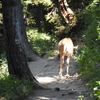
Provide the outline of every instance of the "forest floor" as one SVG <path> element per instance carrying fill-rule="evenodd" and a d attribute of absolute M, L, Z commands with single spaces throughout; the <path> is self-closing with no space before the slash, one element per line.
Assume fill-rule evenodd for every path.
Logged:
<path fill-rule="evenodd" d="M 85 85 L 88 80 L 86 80 L 82 77 L 77 74 L 76 62 L 72 57 L 70 61 L 69 73 L 71 76 L 67 79 L 66 80 L 63 76 L 63 78 L 59 78 L 58 76 L 59 70 L 59 60 L 58 60 L 53 57 L 46 59 L 41 59 L 40 61 L 32 62 L 28 62 L 29 67 L 31 71 L 34 76 L 38 81 L 40 83 L 44 86 L 47 87 L 52 88 L 50 89 L 46 89 L 48 90 L 42 89 L 33 90 L 33 93 L 26 99 L 24 100 L 94 100 L 91 97 L 92 92 L 90 88 L 89 87 Z M 64 67 L 63 73 L 65 76 L 66 72 L 66 67 Z"/>

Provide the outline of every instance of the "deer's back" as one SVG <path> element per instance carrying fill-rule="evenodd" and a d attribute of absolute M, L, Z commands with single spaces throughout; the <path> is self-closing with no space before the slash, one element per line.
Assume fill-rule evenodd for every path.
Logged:
<path fill-rule="evenodd" d="M 71 39 L 72 38 L 65 38 L 61 40 L 58 45 L 58 48 L 60 55 L 67 56 L 72 56 L 73 52 L 73 43 Z"/>

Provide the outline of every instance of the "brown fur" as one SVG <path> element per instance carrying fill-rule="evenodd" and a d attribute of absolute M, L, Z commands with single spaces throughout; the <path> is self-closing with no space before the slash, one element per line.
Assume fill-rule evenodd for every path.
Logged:
<path fill-rule="evenodd" d="M 62 77 L 62 73 L 64 65 L 64 56 L 67 56 L 66 65 L 67 69 L 66 78 L 70 77 L 69 76 L 68 72 L 69 68 L 69 61 L 71 57 L 73 54 L 73 47 L 74 49 L 73 43 L 71 39 L 72 38 L 65 38 L 61 40 L 58 44 L 58 48 L 60 56 L 60 66 L 59 77 Z"/>

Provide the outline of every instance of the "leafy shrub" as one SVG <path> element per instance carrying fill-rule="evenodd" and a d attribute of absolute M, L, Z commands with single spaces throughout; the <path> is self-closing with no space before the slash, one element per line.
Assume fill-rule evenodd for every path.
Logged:
<path fill-rule="evenodd" d="M 92 1 L 90 5 L 89 4 L 83 12 L 81 12 L 81 15 L 84 21 L 85 25 L 84 29 L 82 33 L 83 39 L 84 40 L 86 45 L 84 47 L 83 46 L 79 52 L 79 56 L 76 58 L 79 63 L 80 73 L 86 77 L 90 78 L 91 79 L 88 83 L 92 88 L 94 92 L 94 95 L 100 100 L 100 83 L 99 85 L 100 81 L 100 17 L 99 19 L 100 15 L 100 5 L 99 0 L 90 0 Z"/>
<path fill-rule="evenodd" d="M 46 51 L 52 50 L 56 41 L 57 40 L 53 38 L 55 37 L 49 35 L 45 33 L 38 33 L 36 29 L 33 29 L 27 28 L 27 32 L 28 40 L 33 50 L 37 55 L 41 56 L 41 57 L 45 55 Z"/>
<path fill-rule="evenodd" d="M 31 94 L 34 84 L 35 83 L 28 81 L 30 80 L 26 80 L 24 77 L 22 80 L 20 80 L 13 76 L 6 76 L 6 75 L 2 78 L 0 78 L 0 98 L 4 98 L 4 100 L 21 100 L 27 96 L 29 95 L 30 92 Z"/>
<path fill-rule="evenodd" d="M 10 76 L 8 73 L 7 63 L 5 55 L 5 53 L 4 53 L 0 55 L 0 100 L 21 100 L 30 94 L 28 93 L 31 93 L 34 85 L 34 83 L 29 81 L 30 80 L 28 80 L 24 78 L 21 80 L 20 80 L 17 78 L 13 76 Z"/>

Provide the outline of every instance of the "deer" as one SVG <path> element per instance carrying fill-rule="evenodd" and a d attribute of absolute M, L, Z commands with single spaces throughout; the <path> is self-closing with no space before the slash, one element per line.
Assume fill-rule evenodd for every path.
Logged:
<path fill-rule="evenodd" d="M 72 57 L 74 49 L 74 45 L 72 39 L 70 38 L 65 38 L 61 40 L 58 44 L 58 49 L 60 56 L 60 68 L 59 75 L 58 75 L 61 79 L 64 66 L 64 57 L 67 56 L 66 63 L 66 73 L 65 78 L 69 78 L 70 74 L 69 76 L 69 62 L 71 57 Z M 85 44 L 83 43 L 79 43 L 83 46 Z M 78 43 L 77 42 L 77 44 L 78 44 Z"/>

